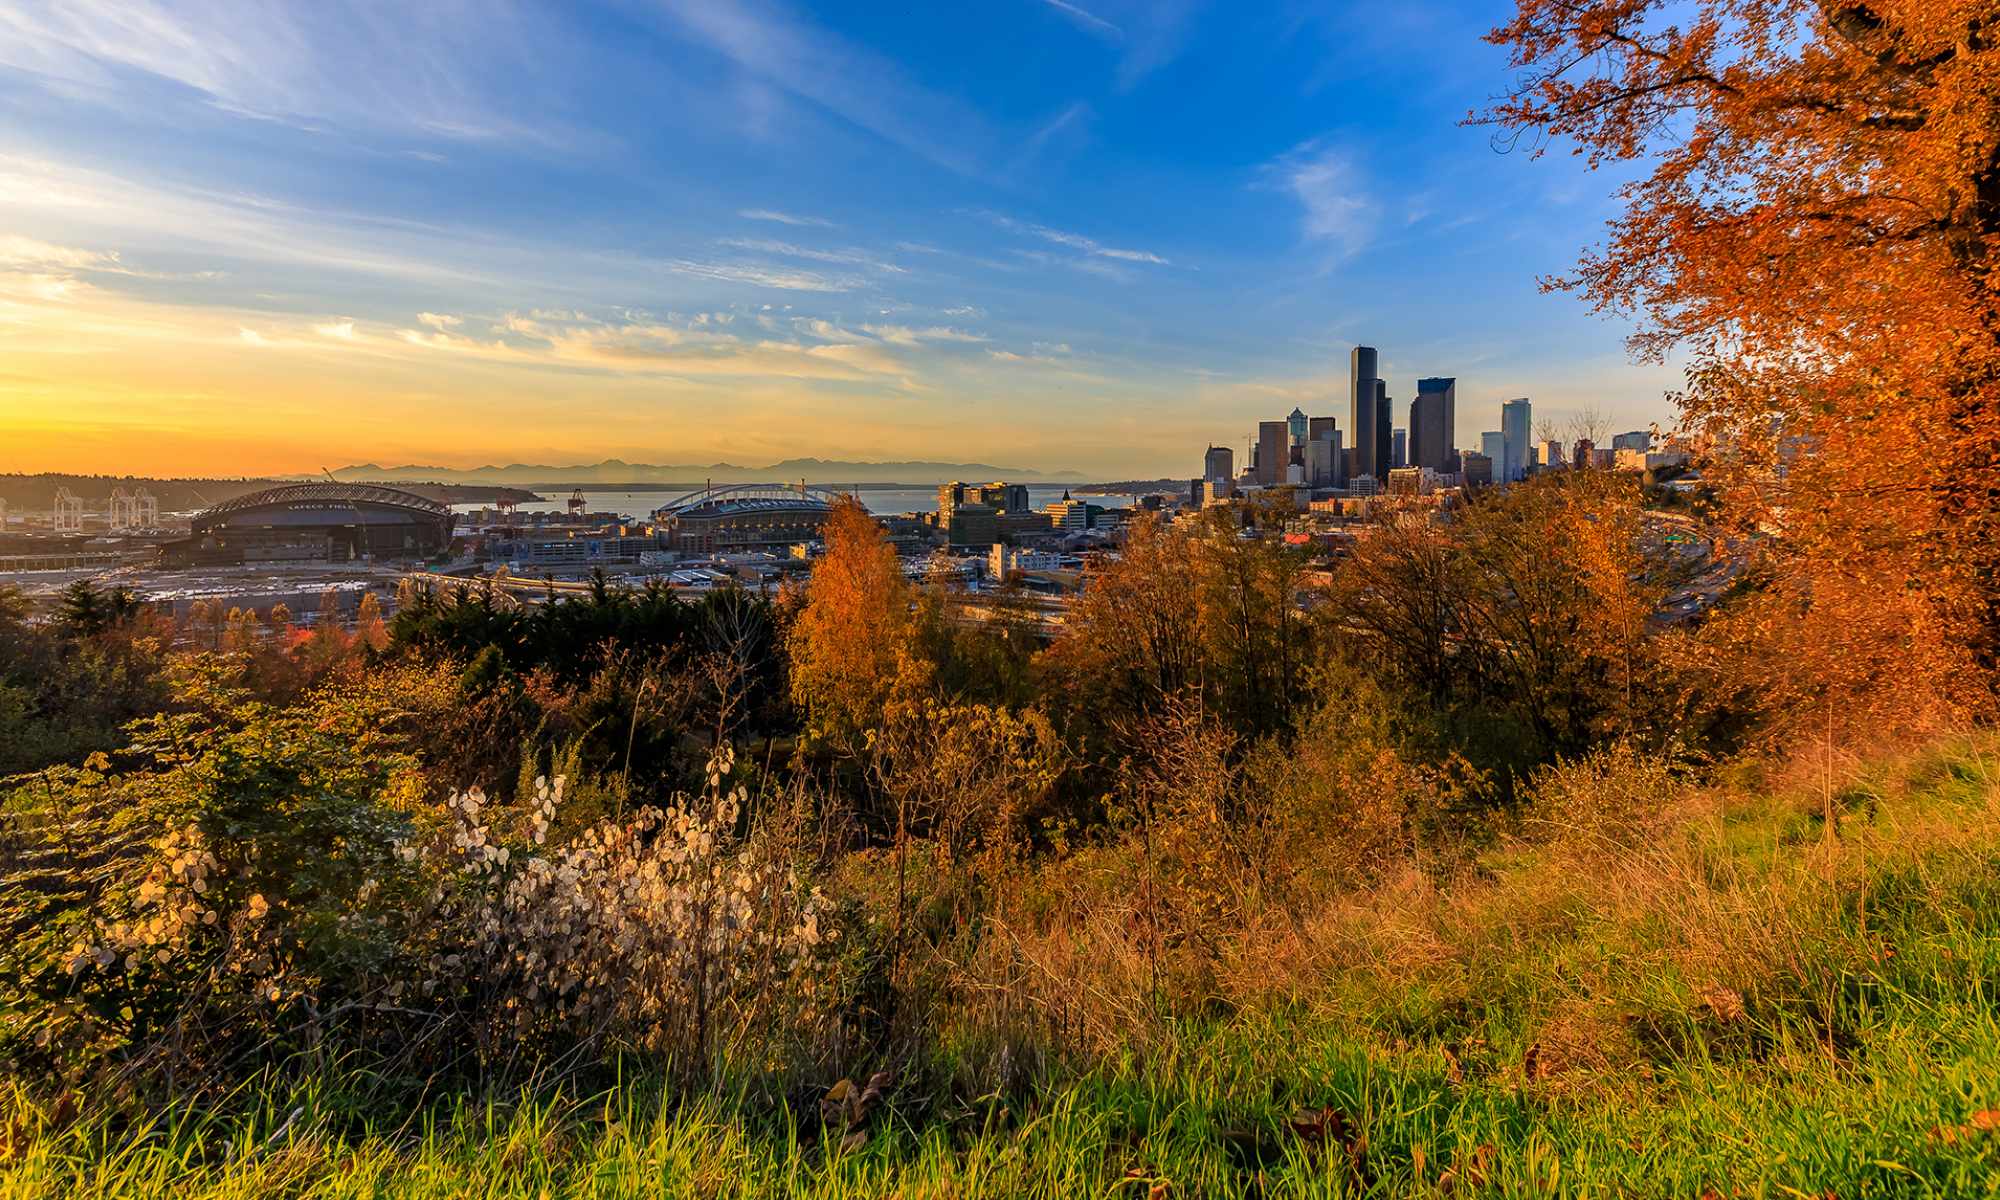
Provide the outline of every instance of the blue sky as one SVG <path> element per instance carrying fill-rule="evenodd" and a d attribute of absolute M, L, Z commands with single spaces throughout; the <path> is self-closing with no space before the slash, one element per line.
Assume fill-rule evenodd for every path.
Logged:
<path fill-rule="evenodd" d="M 1346 420 L 1346 350 L 1375 344 L 1400 414 L 1419 375 L 1458 376 L 1460 445 L 1497 426 L 1500 400 L 1526 394 L 1556 424 L 1593 405 L 1618 429 L 1667 420 L 1672 372 L 1627 360 L 1622 327 L 1536 285 L 1600 235 L 1615 179 L 1586 175 L 1567 153 L 1500 155 L 1463 117 L 1509 83 L 1503 55 L 1479 39 L 1506 11 L 1492 3 L 1296 4 L 1019 0 L 888 6 L 701 0 L 564 3 L 296 4 L 0 0 L 0 428 L 0 469 L 281 470 L 348 461 L 768 461 L 789 456 L 968 459 L 1117 476 L 1193 473 L 1209 440 L 1240 446 L 1258 419 L 1302 407 Z"/>

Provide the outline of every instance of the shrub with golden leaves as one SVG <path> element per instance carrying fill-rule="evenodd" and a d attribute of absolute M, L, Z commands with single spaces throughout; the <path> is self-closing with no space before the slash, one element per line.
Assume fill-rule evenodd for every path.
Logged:
<path fill-rule="evenodd" d="M 1529 803 L 1524 818 L 1524 831 L 1530 840 L 1568 844 L 1586 853 L 1648 845 L 1685 799 L 1686 787 L 1682 765 L 1669 756 L 1646 753 L 1621 740 L 1592 750 L 1586 754 L 1539 769 L 1529 781 Z"/>

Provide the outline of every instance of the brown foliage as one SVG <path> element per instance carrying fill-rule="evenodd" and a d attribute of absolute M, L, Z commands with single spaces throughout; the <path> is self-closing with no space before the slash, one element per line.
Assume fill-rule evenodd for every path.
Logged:
<path fill-rule="evenodd" d="M 872 780 L 896 811 L 899 829 L 932 837 L 948 862 L 979 851 L 1001 860 L 1020 847 L 1029 819 L 1046 815 L 1041 811 L 1066 764 L 1059 737 L 1044 715 L 1032 710 L 1017 714 L 1000 707 L 942 701 L 916 688 L 902 687 L 885 709 L 883 723 L 871 745 L 868 764 Z"/>
<path fill-rule="evenodd" d="M 1656 646 L 1649 644 L 1649 623 L 1679 569 L 1630 479 L 1605 472 L 1565 472 L 1484 497 L 1444 524 L 1427 514 L 1392 511 L 1366 531 L 1335 575 L 1331 604 L 1352 656 L 1439 706 L 1456 703 L 1512 715 L 1533 737 L 1524 749 L 1533 759 L 1578 752 L 1606 734 L 1672 736 L 1675 717 L 1667 711 L 1675 683 L 1663 678 Z"/>
<path fill-rule="evenodd" d="M 1174 697 L 1198 696 L 1203 707 L 1239 733 L 1256 736 L 1282 728 L 1291 716 L 1316 647 L 1317 629 L 1299 604 L 1306 587 L 1302 556 L 1276 538 L 1245 539 L 1220 515 L 1169 526 L 1150 516 L 1134 520 L 1121 555 L 1096 567 L 1045 662 L 1054 677 L 1050 700 L 1067 705 L 1083 722 L 1125 726 Z"/>
<path fill-rule="evenodd" d="M 1142 517 L 1131 525 L 1122 554 L 1095 570 L 1068 618 L 1066 635 L 1051 648 L 1049 659 L 1058 676 L 1079 699 L 1123 713 L 1142 711 L 1193 686 L 1200 679 L 1202 662 L 1198 601 L 1189 583 L 1195 568 L 1190 540 L 1151 518 Z"/>
<path fill-rule="evenodd" d="M 1357 653 L 1371 658 L 1435 702 L 1450 697 L 1458 669 L 1457 652 L 1467 623 L 1462 601 L 1466 586 L 1463 560 L 1449 532 L 1426 512 L 1389 511 L 1360 538 L 1336 578 L 1335 602 L 1344 628 L 1358 635 Z"/>

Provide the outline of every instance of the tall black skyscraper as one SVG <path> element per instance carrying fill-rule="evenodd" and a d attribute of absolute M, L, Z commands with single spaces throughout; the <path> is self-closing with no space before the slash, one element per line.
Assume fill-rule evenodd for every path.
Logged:
<path fill-rule="evenodd" d="M 1286 468 L 1289 462 L 1289 431 L 1286 421 L 1259 421 L 1254 463 L 1258 483 L 1264 486 L 1274 486 L 1286 481 Z"/>
<path fill-rule="evenodd" d="M 1455 449 L 1455 378 L 1426 378 L 1418 380 L 1416 397 L 1411 403 L 1409 429 L 1409 464 L 1429 468 L 1446 473 Z"/>
<path fill-rule="evenodd" d="M 1375 381 L 1376 399 L 1375 449 L 1373 461 L 1373 473 L 1377 479 L 1386 482 L 1392 461 L 1393 431 L 1393 416 L 1385 382 L 1378 377 Z"/>
<path fill-rule="evenodd" d="M 1234 474 L 1232 449 L 1227 446 L 1211 446 L 1207 450 L 1204 457 L 1204 479 L 1228 481 L 1232 480 Z"/>
<path fill-rule="evenodd" d="M 1357 346 L 1351 351 L 1351 418 L 1349 428 L 1352 440 L 1353 462 L 1351 476 L 1386 474 L 1377 465 L 1387 461 L 1387 444 L 1386 391 L 1378 377 L 1377 352 L 1373 347 Z"/>

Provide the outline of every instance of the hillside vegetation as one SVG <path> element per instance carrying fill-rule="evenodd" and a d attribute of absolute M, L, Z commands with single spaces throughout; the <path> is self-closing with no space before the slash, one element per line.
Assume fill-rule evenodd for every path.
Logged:
<path fill-rule="evenodd" d="M 1578 468 L 1466 491 L 1448 508 L 1381 497 L 1339 562 L 1309 561 L 1281 496 L 1132 524 L 1044 644 L 1039 611 L 1005 588 L 970 601 L 947 568 L 912 586 L 876 523 L 851 502 L 834 506 L 808 584 L 775 597 L 610 587 L 526 607 L 494 590 L 411 591 L 347 629 L 206 603 L 180 624 L 81 583 L 46 625 L 0 595 L 0 1195 L 113 1197 L 718 1195 L 1959 1197 L 2000 1194 L 2000 741 L 1994 727 L 2000 617 L 2000 72 L 1991 5 L 1943 0 L 1519 0 L 1499 30 L 1517 85 L 1484 116 L 1500 147 L 1563 144 L 1619 174 L 1621 209 L 1563 287 L 1637 326 L 1636 352 L 1686 365 L 1679 432 L 1702 484 L 1675 509 L 1682 531 L 1729 558 L 1726 589 L 1689 604 L 1691 542 L 1659 535 L 1661 497 L 1625 475 Z"/>
<path fill-rule="evenodd" d="M 1963 1196 L 2000 1188 L 2000 743 L 1981 737 L 1947 739 L 1856 773 L 1837 794 L 1838 837 L 1828 837 L 1818 790 L 1745 780 L 1679 788 L 1647 762 L 1610 754 L 1547 773 L 1511 829 L 1445 882 L 1406 870 L 1283 927 L 1244 929 L 1204 1011 L 1167 1014 L 1131 991 L 1137 950 L 1117 927 L 1059 903 L 1077 888 L 1113 896 L 1134 865 L 1108 860 L 1022 879 L 1018 936 L 1052 978 L 1041 1003 L 1074 1006 L 1071 1028 L 1100 1030 L 1052 1060 L 989 1045 L 1000 1026 L 976 989 L 937 1014 L 944 1032 L 922 1063 L 859 1059 L 778 1088 L 747 1065 L 693 1092 L 674 1089 L 636 1058 L 614 1079 L 418 1095 L 328 1053 L 300 1052 L 220 1094 L 159 1107 L 15 1085 L 4 1100 L 8 1153 L 0 1190 L 5 1196 L 1082 1195 L 1654 1195 Z M 874 1069 L 895 1073 L 863 1092 Z"/>
<path fill-rule="evenodd" d="M 484 589 L 404 593 L 391 620 L 369 607 L 352 630 L 206 605 L 177 626 L 121 595 L 74 587 L 50 625 L 0 603 L 0 699 L 13 707 L 0 835 L 1 1190 L 24 1195 L 1179 1194 L 1964 1194 L 2000 1183 L 1994 923 L 2000 911 L 2000 745 L 1971 711 L 1952 725 L 1924 706 L 1865 742 L 1844 722 L 1802 742 L 1783 696 L 1744 670 L 1736 600 L 1692 627 L 1652 619 L 1682 560 L 1652 536 L 1633 482 L 1582 474 L 1518 487 L 1437 521 L 1391 510 L 1329 577 L 1276 537 L 1243 538 L 1224 516 L 1136 526 L 1047 647 L 1005 592 L 971 601 L 945 578 L 910 586 L 871 518 L 842 505 L 807 587 L 778 598 L 611 588 L 525 607 Z"/>

